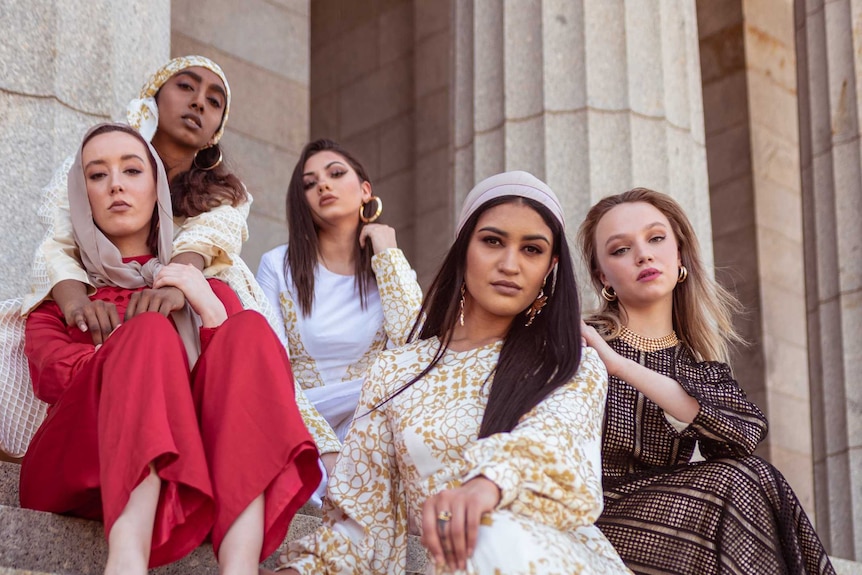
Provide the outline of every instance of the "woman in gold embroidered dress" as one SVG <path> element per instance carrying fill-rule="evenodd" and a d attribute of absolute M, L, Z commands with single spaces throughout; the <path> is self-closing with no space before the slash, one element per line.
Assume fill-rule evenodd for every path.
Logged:
<path fill-rule="evenodd" d="M 508 172 L 483 180 L 467 195 L 457 230 L 457 237 L 427 295 L 409 345 L 379 354 L 363 387 L 359 408 L 329 483 L 324 508 L 324 525 L 315 534 L 291 543 L 280 564 L 291 573 L 405 573 L 408 534 L 420 535 L 430 554 L 428 573 L 571 574 L 575 573 L 629 573 L 594 523 L 602 508 L 599 443 L 607 373 L 594 350 L 581 346 L 577 292 L 560 203 L 548 186 L 526 172 Z"/>
<path fill-rule="evenodd" d="M 727 366 L 728 343 L 739 340 L 730 318 L 739 303 L 708 276 L 692 226 L 679 205 L 670 197 L 641 187 L 601 200 L 589 212 L 580 232 L 583 254 L 602 305 L 601 310 L 582 326 L 584 336 L 606 364 L 610 379 L 603 435 L 602 455 L 605 510 L 597 523 L 633 572 L 689 575 L 787 573 L 835 573 L 826 553 L 793 491 L 778 470 L 752 453 L 767 432 L 767 420 L 758 408 L 746 398 Z M 690 463 L 696 442 L 707 461 Z"/>

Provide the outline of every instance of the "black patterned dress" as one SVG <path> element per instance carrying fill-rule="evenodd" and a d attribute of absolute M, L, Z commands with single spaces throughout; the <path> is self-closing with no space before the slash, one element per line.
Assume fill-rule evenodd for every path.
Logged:
<path fill-rule="evenodd" d="M 597 524 L 632 571 L 645 574 L 778 574 L 835 573 L 829 558 L 796 496 L 780 472 L 764 460 L 751 454 L 767 432 L 767 420 L 761 411 L 745 397 L 726 364 L 715 362 L 697 362 L 684 344 L 645 353 L 616 338 L 610 346 L 621 355 L 675 380 L 702 406 L 694 422 L 678 432 L 658 406 L 621 379 L 610 377 L 602 450 L 605 508 Z M 697 441 L 706 461 L 689 463 Z"/>

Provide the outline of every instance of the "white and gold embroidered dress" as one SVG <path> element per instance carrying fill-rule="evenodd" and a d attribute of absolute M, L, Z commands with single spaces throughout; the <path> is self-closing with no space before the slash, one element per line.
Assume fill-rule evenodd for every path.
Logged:
<path fill-rule="evenodd" d="M 386 403 L 380 404 L 431 362 L 440 342 L 435 337 L 379 354 L 363 387 L 358 411 L 328 486 L 323 526 L 312 535 L 290 543 L 280 562 L 305 574 L 405 573 L 408 534 L 421 535 L 421 506 L 429 496 L 482 475 L 500 486 L 502 497 L 488 524 L 481 526 L 468 574 L 604 574 L 629 572 L 594 523 L 602 509 L 600 436 L 608 373 L 593 349 L 585 348 L 578 374 L 525 415 L 512 431 L 477 439 L 502 342 L 464 352 L 448 351 L 430 374 Z M 430 564 L 427 573 L 446 572 Z"/>

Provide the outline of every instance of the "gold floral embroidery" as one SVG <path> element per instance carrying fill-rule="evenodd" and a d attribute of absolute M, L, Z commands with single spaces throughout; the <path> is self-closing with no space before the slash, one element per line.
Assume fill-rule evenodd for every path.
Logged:
<path fill-rule="evenodd" d="M 421 533 L 421 505 L 431 495 L 482 474 L 500 485 L 503 495 L 484 542 L 480 541 L 474 558 L 478 573 L 629 573 L 604 536 L 592 524 L 603 508 L 599 460 L 600 432 L 608 376 L 596 353 L 587 347 L 577 376 L 524 416 L 514 431 L 476 439 L 492 381 L 487 381 L 496 364 L 501 347 L 499 343 L 468 352 L 448 352 L 433 372 L 385 404 L 380 404 L 432 360 L 438 340 L 426 340 L 380 354 L 370 370 L 357 413 L 329 483 L 323 527 L 313 535 L 291 543 L 280 563 L 297 568 L 300 573 L 403 573 L 406 566 L 406 535 Z M 484 548 L 499 537 L 494 552 Z M 510 542 L 513 534 L 519 539 L 515 545 Z"/>

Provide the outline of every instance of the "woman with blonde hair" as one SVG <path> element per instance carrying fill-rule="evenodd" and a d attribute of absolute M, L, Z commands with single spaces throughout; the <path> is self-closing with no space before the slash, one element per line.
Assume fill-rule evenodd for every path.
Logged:
<path fill-rule="evenodd" d="M 779 471 L 752 452 L 768 431 L 765 415 L 745 397 L 727 365 L 729 344 L 741 340 L 732 325 L 732 313 L 739 310 L 737 301 L 708 275 L 692 225 L 678 204 L 671 197 L 642 187 L 602 199 L 591 208 L 579 232 L 582 252 L 601 303 L 599 312 L 587 317 L 582 334 L 606 364 L 610 380 L 602 444 L 602 459 L 605 508 L 597 523 L 631 569 L 637 573 L 704 574 L 731 573 L 834 573 L 827 555 L 793 491 Z M 690 462 L 697 443 L 706 461 Z"/>

